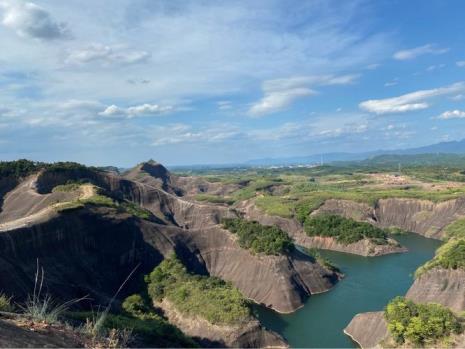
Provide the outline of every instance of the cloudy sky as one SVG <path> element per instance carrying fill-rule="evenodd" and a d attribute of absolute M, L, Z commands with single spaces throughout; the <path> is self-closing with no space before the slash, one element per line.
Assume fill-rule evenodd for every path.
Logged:
<path fill-rule="evenodd" d="M 71 160 L 89 164 L 128 166 L 152 157 L 166 164 L 234 163 L 256 158 L 297 156 L 336 151 L 351 152 L 412 147 L 465 138 L 465 28 L 463 0 L 351 0 L 256 0 L 252 1 L 168 0 L 38 0 L 31 2 L 16 0 L 0 0 L 0 160 L 23 158 L 45 161 Z"/>

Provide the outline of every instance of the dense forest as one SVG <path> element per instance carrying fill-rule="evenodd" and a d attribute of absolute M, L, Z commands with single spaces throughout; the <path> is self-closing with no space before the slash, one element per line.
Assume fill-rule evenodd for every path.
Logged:
<path fill-rule="evenodd" d="M 249 249 L 256 253 L 263 253 L 269 255 L 274 255 L 285 254 L 291 251 L 294 247 L 292 240 L 287 233 L 275 226 L 265 226 L 255 221 L 249 221 L 239 218 L 229 218 L 222 220 L 223 227 L 233 233 L 238 235 L 240 246 L 244 248 Z"/>
<path fill-rule="evenodd" d="M 387 232 L 366 222 L 358 222 L 354 220 L 336 215 L 325 214 L 309 217 L 304 224 L 304 230 L 308 236 L 314 236 L 333 237 L 339 242 L 345 244 L 350 244 L 367 238 L 378 244 L 387 244 Z"/>

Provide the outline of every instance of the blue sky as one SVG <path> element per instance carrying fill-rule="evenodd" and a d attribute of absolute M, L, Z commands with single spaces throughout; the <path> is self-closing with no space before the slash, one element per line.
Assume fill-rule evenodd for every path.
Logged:
<path fill-rule="evenodd" d="M 242 1 L 156 0 L 46 0 L 33 2 L 0 0 L 0 160 L 23 158 L 45 161 L 70 160 L 90 164 L 129 166 L 149 158 L 171 165 L 207 163 L 235 163 L 255 158 L 296 156 L 338 151 L 351 152 L 412 147 L 465 138 L 465 20 L 465 2 L 461 0 L 396 1 L 266 0 Z"/>

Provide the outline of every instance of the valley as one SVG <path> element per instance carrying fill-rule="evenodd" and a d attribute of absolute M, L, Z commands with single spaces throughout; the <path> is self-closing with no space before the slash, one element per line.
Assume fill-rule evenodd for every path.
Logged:
<path fill-rule="evenodd" d="M 37 333 L 37 343 L 42 343 L 46 332 L 60 331 L 60 323 L 74 323 L 69 331 L 75 347 L 114 343 L 135 346 L 181 347 L 198 345 L 204 347 L 353 347 L 351 339 L 364 348 L 393 340 L 382 310 L 394 297 L 404 295 L 414 302 L 436 302 L 452 310 L 461 324 L 461 313 L 465 308 L 464 260 L 463 245 L 465 210 L 465 178 L 459 167 L 440 171 L 435 167 L 405 167 L 401 173 L 394 168 L 353 165 L 292 168 L 172 172 L 152 159 L 124 172 L 88 167 L 73 163 L 46 164 L 21 161 L 0 164 L 0 209 L 0 298 L 5 305 L 0 310 L 0 324 L 10 331 L 23 331 L 21 318 L 49 324 Z M 67 306 L 52 322 L 31 312 L 24 305 L 32 300 L 40 305 L 49 297 L 57 304 L 84 298 Z M 463 337 L 445 332 L 435 341 L 448 339 L 456 347 Z M 373 326 L 373 336 L 368 339 L 359 331 Z M 44 293 L 36 296 L 39 273 Z M 432 345 L 437 342 L 425 338 L 423 344 Z M 103 309 L 92 315 L 92 309 Z M 85 331 L 85 323 L 93 325 Z"/>

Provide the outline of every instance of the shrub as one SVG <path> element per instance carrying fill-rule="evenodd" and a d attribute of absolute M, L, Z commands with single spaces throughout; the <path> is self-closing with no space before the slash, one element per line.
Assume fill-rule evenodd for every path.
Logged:
<path fill-rule="evenodd" d="M 179 312 L 193 316 L 199 316 L 214 324 L 235 324 L 244 322 L 250 318 L 250 309 L 247 302 L 238 290 L 232 286 L 230 282 L 225 282 L 218 278 L 189 274 L 185 268 L 175 255 L 166 259 L 150 273 L 146 279 L 148 283 L 148 293 L 155 300 L 160 301 L 166 297 L 176 308 Z"/>
<path fill-rule="evenodd" d="M 142 315 L 150 312 L 150 308 L 145 301 L 142 296 L 138 294 L 134 294 L 134 295 L 129 296 L 123 301 L 122 306 L 123 310 L 129 314 L 135 316 Z"/>
<path fill-rule="evenodd" d="M 233 233 L 238 235 L 240 246 L 244 248 L 249 249 L 256 253 L 263 253 L 269 255 L 276 255 L 289 253 L 294 248 L 294 244 L 288 234 L 275 226 L 264 226 L 255 221 L 249 221 L 239 218 L 226 218 L 222 220 L 223 227 Z"/>
<path fill-rule="evenodd" d="M 6 312 L 10 312 L 13 311 L 13 306 L 11 303 L 11 301 L 12 297 L 9 297 L 2 293 L 0 293 L 0 311 Z"/>
<path fill-rule="evenodd" d="M 438 304 L 431 303 L 425 304 L 417 304 L 402 297 L 396 297 L 386 306 L 384 315 L 388 323 L 388 329 L 393 338 L 398 344 L 409 343 L 419 346 L 426 344 L 430 344 L 447 337 L 452 334 L 462 332 L 463 330 L 460 320 L 448 309 Z"/>
<path fill-rule="evenodd" d="M 428 270 L 438 267 L 446 269 L 465 269 L 465 239 L 451 239 L 437 250 L 434 258 L 426 263 L 417 270 L 415 275 L 418 277 L 419 276 Z"/>
<path fill-rule="evenodd" d="M 304 224 L 304 230 L 308 236 L 314 236 L 333 237 L 339 242 L 345 244 L 350 244 L 367 238 L 376 244 L 387 244 L 387 233 L 383 230 L 372 225 L 366 222 L 358 222 L 352 219 L 330 214 L 323 214 L 307 218 Z"/>

